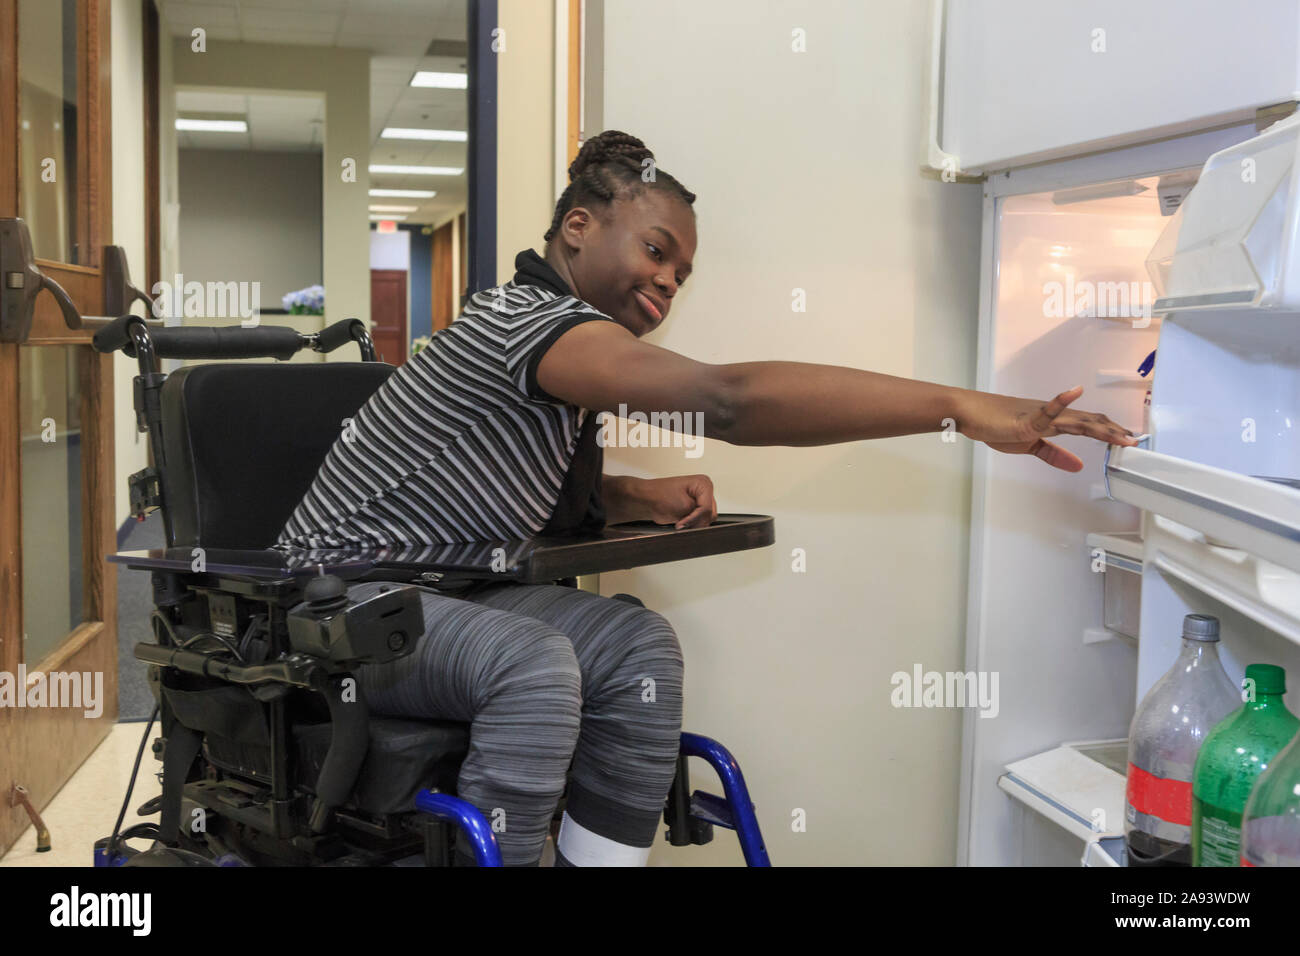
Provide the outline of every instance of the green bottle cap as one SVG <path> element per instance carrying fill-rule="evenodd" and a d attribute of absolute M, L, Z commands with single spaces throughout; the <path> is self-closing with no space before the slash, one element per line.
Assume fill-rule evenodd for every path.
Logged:
<path fill-rule="evenodd" d="M 1280 666 L 1268 664 L 1251 664 L 1246 667 L 1245 678 L 1255 680 L 1255 694 L 1281 694 L 1285 692 L 1285 670 Z"/>

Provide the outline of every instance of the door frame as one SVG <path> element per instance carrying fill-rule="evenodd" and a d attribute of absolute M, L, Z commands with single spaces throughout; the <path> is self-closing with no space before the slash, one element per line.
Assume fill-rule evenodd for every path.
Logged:
<path fill-rule="evenodd" d="M 31 668 L 27 684 L 52 671 L 103 673 L 102 713 L 90 719 L 78 708 L 0 708 L 0 854 L 8 850 L 30 823 L 23 808 L 8 806 L 12 786 L 22 783 L 37 810 L 44 808 L 67 779 L 109 733 L 118 716 L 117 687 L 116 567 L 105 562 L 105 555 L 116 549 L 114 461 L 113 355 L 91 350 L 92 329 L 68 330 L 52 295 L 38 295 L 27 343 L 0 343 L 0 670 L 16 677 L 20 663 Z M 20 348 L 76 345 L 81 398 L 82 605 L 84 621 L 69 632 L 55 650 L 39 661 L 23 661 L 21 483 Z M 37 259 L 38 267 L 66 290 L 82 315 L 103 315 L 102 247 L 112 242 L 111 159 L 111 0 L 78 0 L 78 178 L 79 182 L 77 240 L 85 264 L 75 265 Z M 0 0 L 0 216 L 17 216 L 20 191 L 18 21 L 17 0 Z"/>

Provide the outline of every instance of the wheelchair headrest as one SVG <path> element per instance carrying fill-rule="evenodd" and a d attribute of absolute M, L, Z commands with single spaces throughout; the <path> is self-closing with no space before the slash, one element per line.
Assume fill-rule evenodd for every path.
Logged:
<path fill-rule="evenodd" d="M 159 462 L 171 547 L 191 547 L 257 549 L 270 546 L 310 486 L 329 449 L 341 433 L 344 419 L 353 416 L 395 369 L 383 362 L 261 363 L 222 363 L 188 366 L 169 375 L 160 391 L 164 462 Z"/>

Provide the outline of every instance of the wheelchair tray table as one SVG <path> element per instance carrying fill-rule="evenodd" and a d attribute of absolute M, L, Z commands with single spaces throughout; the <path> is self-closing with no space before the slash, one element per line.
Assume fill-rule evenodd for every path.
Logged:
<path fill-rule="evenodd" d="M 445 579 L 499 579 L 530 583 L 550 583 L 559 579 L 769 546 L 774 542 L 773 518 L 764 515 L 720 514 L 710 526 L 680 530 L 646 521 L 610 525 L 595 534 L 365 550 L 259 549 L 249 550 L 203 549 L 202 572 L 261 580 L 331 573 L 352 579 L 373 570 L 396 570 L 413 574 L 438 573 Z M 197 548 L 179 547 L 107 554 L 107 560 L 133 568 L 199 573 L 194 564 Z"/>

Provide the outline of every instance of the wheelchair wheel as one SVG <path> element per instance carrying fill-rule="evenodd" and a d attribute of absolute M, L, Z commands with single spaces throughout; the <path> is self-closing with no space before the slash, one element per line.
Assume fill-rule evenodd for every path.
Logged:
<path fill-rule="evenodd" d="M 126 867 L 169 867 L 216 866 L 214 862 L 196 853 L 182 849 L 164 846 L 157 846 L 133 855 L 121 866 Z"/>

